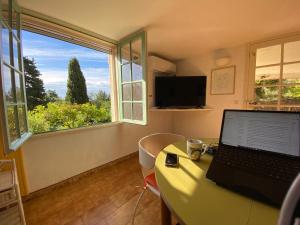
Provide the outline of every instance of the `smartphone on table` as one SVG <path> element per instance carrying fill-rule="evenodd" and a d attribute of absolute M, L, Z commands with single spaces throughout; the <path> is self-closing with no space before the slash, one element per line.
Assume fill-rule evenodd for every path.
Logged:
<path fill-rule="evenodd" d="M 165 163 L 166 166 L 171 167 L 178 167 L 178 160 L 179 162 L 178 158 L 178 155 L 176 154 L 171 153 L 167 153 Z"/>

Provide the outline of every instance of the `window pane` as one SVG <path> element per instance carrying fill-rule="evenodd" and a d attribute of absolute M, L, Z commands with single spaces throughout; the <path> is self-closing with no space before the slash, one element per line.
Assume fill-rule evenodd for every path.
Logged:
<path fill-rule="evenodd" d="M 13 37 L 13 52 L 14 58 L 13 56 L 14 60 L 14 67 L 19 70 L 20 69 L 19 64 L 19 59 L 18 55 L 19 57 L 18 48 L 18 44 L 17 40 Z"/>
<path fill-rule="evenodd" d="M 135 80 L 142 80 L 143 78 L 143 72 L 142 67 L 141 65 L 134 62 L 132 64 L 132 77 L 133 75 L 132 79 Z"/>
<path fill-rule="evenodd" d="M 10 64 L 10 56 L 9 39 L 9 31 L 7 27 L 4 26 L 6 25 L 2 25 L 2 44 L 3 54 L 3 58 L 6 63 Z"/>
<path fill-rule="evenodd" d="M 280 66 L 271 66 L 273 67 L 269 67 L 257 68 L 255 72 L 255 81 L 256 85 L 272 85 L 277 84 L 279 83 L 280 73 Z"/>
<path fill-rule="evenodd" d="M 284 62 L 287 62 L 300 61 L 300 41 L 296 41 L 294 42 L 289 42 L 284 44 Z"/>
<path fill-rule="evenodd" d="M 135 80 L 142 80 L 143 76 L 143 74 L 141 62 L 142 43 L 142 42 L 140 38 L 133 41 L 131 46 L 132 50 L 132 79 Z"/>
<path fill-rule="evenodd" d="M 300 83 L 300 63 L 294 63 L 296 64 L 292 64 L 284 65 L 283 68 L 283 83 L 287 84 L 296 83 Z"/>
<path fill-rule="evenodd" d="M 16 96 L 17 102 L 24 102 L 23 98 L 22 97 L 22 91 L 21 82 L 20 78 L 21 80 L 21 75 L 17 72 L 15 72 L 15 82 L 16 92 Z"/>
<path fill-rule="evenodd" d="M 127 63 L 130 61 L 130 47 L 129 43 L 125 45 L 121 48 L 121 62 L 122 64 Z"/>
<path fill-rule="evenodd" d="M 131 84 L 124 84 L 123 86 L 122 84 L 123 95 L 123 97 L 122 95 L 124 101 L 131 101 L 132 99 L 132 89 Z"/>
<path fill-rule="evenodd" d="M 293 86 L 284 86 L 282 89 L 282 91 L 281 104 L 296 105 L 300 104 L 300 85 L 297 85 Z"/>
<path fill-rule="evenodd" d="M 26 121 L 25 106 L 19 106 L 18 109 L 19 125 L 19 127 L 21 135 L 25 133 L 26 131 Z"/>
<path fill-rule="evenodd" d="M 16 120 L 15 116 L 17 111 L 16 110 L 16 106 L 8 106 L 7 111 L 8 126 L 10 142 L 11 142 L 15 141 L 18 137 L 18 134 L 16 124 Z"/>
<path fill-rule="evenodd" d="M 3 74 L 4 90 L 7 102 L 14 102 L 14 96 L 12 88 L 12 72 L 10 68 L 4 65 L 3 68 Z"/>
<path fill-rule="evenodd" d="M 130 62 L 129 64 L 125 64 L 121 66 L 122 70 L 122 82 L 126 82 L 131 81 L 131 77 L 130 70 L 131 70 L 130 67 Z"/>
<path fill-rule="evenodd" d="M 131 115 L 132 107 L 132 103 L 123 103 L 123 115 L 124 119 L 132 119 Z"/>
<path fill-rule="evenodd" d="M 259 66 L 273 64 L 280 63 L 281 55 L 281 45 L 276 45 L 272 46 L 263 48 L 260 48 L 256 50 L 256 66 Z"/>
<path fill-rule="evenodd" d="M 141 101 L 142 99 L 142 83 L 140 82 L 136 83 L 134 83 L 132 84 L 133 94 L 133 100 L 137 101 Z"/>
<path fill-rule="evenodd" d="M 143 120 L 143 107 L 142 103 L 133 103 L 133 120 Z"/>
<path fill-rule="evenodd" d="M 277 104 L 278 98 L 278 87 L 258 87 L 256 88 L 255 89 L 255 94 L 256 96 L 255 101 L 260 104 Z"/>

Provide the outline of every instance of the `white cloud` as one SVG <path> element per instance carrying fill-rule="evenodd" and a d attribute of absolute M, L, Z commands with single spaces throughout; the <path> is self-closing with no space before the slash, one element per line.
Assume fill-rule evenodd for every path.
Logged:
<path fill-rule="evenodd" d="M 86 69 L 82 69 L 86 82 L 86 83 L 88 94 L 97 92 L 100 90 L 106 91 L 108 94 L 110 91 L 110 78 L 109 69 L 107 68 L 84 68 Z M 54 90 L 58 93 L 60 97 L 64 97 L 67 89 L 68 70 L 66 69 L 54 70 L 49 69 L 45 70 L 40 70 L 42 77 L 41 77 L 44 83 L 44 85 L 47 90 L 50 89 Z"/>
<path fill-rule="evenodd" d="M 32 57 L 37 58 L 35 57 L 44 58 L 53 58 L 57 59 L 64 58 L 70 58 L 75 57 L 91 61 L 96 61 L 108 62 L 108 55 L 100 52 L 82 49 L 75 49 L 53 48 L 48 48 L 42 47 L 44 48 L 38 47 L 28 47 L 24 46 L 23 51 L 25 56 Z"/>
<path fill-rule="evenodd" d="M 45 84 L 52 83 L 67 82 L 68 72 L 67 70 L 62 70 L 64 69 L 58 70 L 54 70 L 48 69 L 50 70 L 40 70 L 40 71 L 42 75 L 41 77 L 43 81 Z"/>

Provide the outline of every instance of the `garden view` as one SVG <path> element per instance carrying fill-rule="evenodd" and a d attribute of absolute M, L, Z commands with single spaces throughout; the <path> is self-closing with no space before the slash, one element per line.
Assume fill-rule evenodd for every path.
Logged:
<path fill-rule="evenodd" d="M 30 59 L 25 57 L 24 60 L 25 82 L 26 86 L 28 112 L 28 116 L 31 132 L 36 133 L 74 128 L 109 122 L 111 121 L 110 106 L 110 96 L 101 90 L 96 94 L 88 96 L 85 79 L 80 68 L 79 61 L 75 58 L 70 59 L 68 67 L 68 76 L 66 97 L 63 99 L 59 97 L 55 90 L 51 90 L 45 91 L 43 80 L 40 78 L 41 74 L 35 64 L 34 59 Z"/>

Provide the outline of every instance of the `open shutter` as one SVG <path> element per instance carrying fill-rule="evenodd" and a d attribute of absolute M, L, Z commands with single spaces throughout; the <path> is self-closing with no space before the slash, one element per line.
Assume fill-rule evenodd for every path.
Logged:
<path fill-rule="evenodd" d="M 1 30 L 0 34 L 1 44 L 1 74 L 0 79 L 2 90 L 0 94 L 1 122 L 3 142 L 6 154 L 10 151 L 18 149 L 22 143 L 30 137 L 30 134 L 28 129 L 26 95 L 25 87 L 24 70 L 22 52 L 21 29 L 20 12 L 19 8 L 14 0 L 7 0 L 5 1 L 1 1 L 1 14 L 0 18 L 1 24 Z"/>
<path fill-rule="evenodd" d="M 147 52 L 146 47 L 146 34 L 144 31 L 132 35 L 120 41 L 118 48 L 118 59 L 119 75 L 118 79 L 119 106 L 119 116 L 121 121 L 138 124 L 145 125 L 147 122 L 147 115 L 146 92 L 146 56 Z"/>

